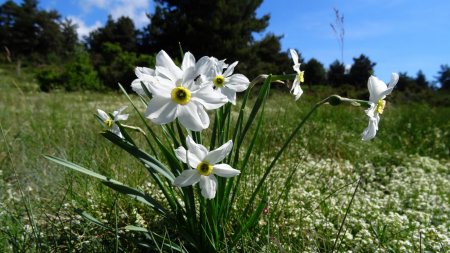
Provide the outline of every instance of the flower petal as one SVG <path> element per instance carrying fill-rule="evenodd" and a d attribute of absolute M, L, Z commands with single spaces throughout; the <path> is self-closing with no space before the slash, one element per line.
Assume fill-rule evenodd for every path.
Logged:
<path fill-rule="evenodd" d="M 227 97 L 228 101 L 232 103 L 234 106 L 236 103 L 236 91 L 233 90 L 228 88 L 229 87 L 224 87 L 220 89 L 221 93 Z"/>
<path fill-rule="evenodd" d="M 178 159 L 184 163 L 187 163 L 187 159 L 186 161 L 187 155 L 187 150 L 182 146 L 181 146 L 176 149 L 175 150 L 175 154 Z"/>
<path fill-rule="evenodd" d="M 147 87 L 149 91 L 154 97 L 158 96 L 159 97 L 163 97 L 169 99 L 171 98 L 171 94 L 172 90 L 176 87 L 174 82 L 166 78 L 162 77 L 158 77 L 155 79 L 155 83 L 149 85 L 145 87 Z"/>
<path fill-rule="evenodd" d="M 241 74 L 235 74 L 231 76 L 230 76 L 228 80 L 226 80 L 226 87 L 228 87 L 228 88 L 236 91 L 237 92 L 241 92 L 247 89 L 250 83 L 249 79 L 245 76 Z"/>
<path fill-rule="evenodd" d="M 190 152 L 194 154 L 199 160 L 203 160 L 206 156 L 208 152 L 207 148 L 204 146 L 200 144 L 198 144 L 193 140 L 191 136 L 188 135 L 186 138 L 186 144 L 189 151 Z"/>
<path fill-rule="evenodd" d="M 111 118 L 110 117 L 105 111 L 104 111 L 100 109 L 97 109 L 98 116 L 104 121 Z"/>
<path fill-rule="evenodd" d="M 172 121 L 176 118 L 177 114 L 177 104 L 173 102 L 169 99 L 162 97 L 154 97 L 150 102 L 145 113 L 145 117 L 149 119 L 156 124 L 164 124 L 168 123 Z"/>
<path fill-rule="evenodd" d="M 375 137 L 378 130 L 378 127 L 379 117 L 369 117 L 369 120 L 368 127 L 363 131 L 362 136 L 362 140 L 365 141 L 372 139 Z"/>
<path fill-rule="evenodd" d="M 235 62 L 228 66 L 226 70 L 223 74 L 224 77 L 226 77 L 230 76 L 233 72 L 235 67 L 238 63 L 238 61 L 235 61 Z"/>
<path fill-rule="evenodd" d="M 170 71 L 171 74 L 178 79 L 181 79 L 183 74 L 181 69 L 177 66 L 175 64 L 168 54 L 163 50 L 162 50 L 157 54 L 156 59 L 156 67 L 163 67 Z M 157 68 L 157 72 L 159 71 Z"/>
<path fill-rule="evenodd" d="M 135 69 L 135 73 L 138 78 L 141 79 L 145 79 L 147 78 L 155 75 L 155 71 L 156 70 L 145 67 L 136 67 Z"/>
<path fill-rule="evenodd" d="M 218 162 L 222 161 L 231 151 L 233 146 L 233 144 L 232 140 L 229 140 L 229 141 L 218 148 L 214 150 L 209 152 L 204 159 L 205 160 L 214 165 L 215 164 Z"/>
<path fill-rule="evenodd" d="M 202 196 L 208 199 L 211 199 L 215 197 L 217 184 L 217 180 L 212 173 L 210 176 L 201 176 L 200 180 L 200 184 L 201 192 Z"/>
<path fill-rule="evenodd" d="M 183 72 L 183 76 L 182 80 L 181 85 L 187 88 L 191 91 L 200 88 L 200 86 L 198 85 L 194 85 L 195 82 L 194 81 L 197 76 L 196 77 L 195 68 L 194 66 L 188 68 Z"/>
<path fill-rule="evenodd" d="M 118 136 L 123 139 L 124 138 L 122 134 L 118 125 L 116 124 L 114 124 L 110 130 L 110 131 Z"/>
<path fill-rule="evenodd" d="M 240 174 L 240 171 L 233 168 L 230 165 L 226 164 L 217 164 L 213 166 L 213 172 L 214 174 L 219 176 L 229 178 L 227 177 L 232 177 L 236 176 Z"/>
<path fill-rule="evenodd" d="M 292 49 L 290 49 L 290 53 L 294 63 L 293 68 L 293 70 L 297 72 L 298 74 L 300 71 L 300 66 L 301 64 L 299 62 L 299 58 L 297 53 L 296 50 Z"/>
<path fill-rule="evenodd" d="M 143 86 L 147 87 L 145 88 L 150 91 L 150 82 L 148 81 L 144 81 L 140 79 L 135 79 L 131 84 L 132 90 L 138 94 L 142 96 L 146 96 L 147 95 L 143 87 Z"/>
<path fill-rule="evenodd" d="M 180 76 L 178 76 L 170 71 L 168 68 L 161 66 L 156 66 L 156 72 L 159 77 L 162 77 L 170 80 L 172 85 L 176 86 L 179 81 L 182 77 L 182 73 L 181 71 Z"/>
<path fill-rule="evenodd" d="M 303 93 L 303 90 L 301 89 L 300 82 L 298 80 L 298 75 L 294 81 L 293 85 L 291 89 L 292 94 L 295 96 L 295 100 L 298 100 Z"/>
<path fill-rule="evenodd" d="M 127 108 L 127 106 L 123 106 L 117 110 L 113 111 L 112 115 L 113 115 L 115 119 L 120 116 L 124 114 L 120 114 Z M 128 114 L 126 114 L 126 118 L 128 118 Z"/>
<path fill-rule="evenodd" d="M 114 121 L 116 121 L 127 120 L 129 115 L 127 114 L 118 114 L 120 115 L 116 115 L 116 118 L 115 116 Z"/>
<path fill-rule="evenodd" d="M 383 98 L 382 94 L 388 89 L 386 84 L 382 81 L 378 79 L 378 78 L 374 76 L 370 76 L 368 80 L 368 88 L 370 95 L 369 100 L 374 103 L 377 103 L 379 99 L 381 99 Z"/>
<path fill-rule="evenodd" d="M 214 74 L 213 65 L 213 61 L 210 57 L 206 56 L 204 56 L 198 60 L 195 66 L 195 71 L 197 76 L 200 75 L 208 76 L 212 76 Z"/>
<path fill-rule="evenodd" d="M 189 164 L 189 166 L 195 169 L 201 161 L 195 154 L 187 150 L 182 146 L 174 150 L 177 158 L 184 163 Z"/>
<path fill-rule="evenodd" d="M 296 50 L 292 49 L 289 49 L 290 54 L 293 60 L 294 64 L 295 65 L 299 63 L 299 58 L 297 53 Z"/>
<path fill-rule="evenodd" d="M 192 185 L 200 181 L 200 178 L 201 176 L 196 169 L 186 169 L 188 170 L 184 170 L 181 175 L 180 175 L 174 180 L 173 185 L 180 187 L 183 187 Z"/>
<path fill-rule="evenodd" d="M 191 67 L 195 67 L 196 61 L 195 63 L 195 58 L 192 53 L 188 52 L 186 52 L 183 58 L 181 69 L 184 71 Z"/>
<path fill-rule="evenodd" d="M 379 95 L 380 99 L 384 99 L 386 96 L 391 94 L 396 85 L 398 81 L 399 77 L 397 73 L 392 73 L 390 82 L 389 83 L 387 86 L 388 88 L 380 93 Z"/>
<path fill-rule="evenodd" d="M 214 90 L 212 86 L 208 85 L 209 86 L 204 86 L 196 90 L 191 93 L 191 100 L 195 101 L 202 104 L 207 110 L 213 110 L 218 108 L 222 106 L 226 103 L 228 102 L 228 98 L 216 90 Z"/>
<path fill-rule="evenodd" d="M 392 73 L 391 75 L 391 79 L 387 86 L 390 88 L 394 88 L 398 82 L 399 80 L 399 75 L 396 73 Z"/>
<path fill-rule="evenodd" d="M 376 112 L 376 104 L 372 103 L 370 103 L 371 107 L 364 111 L 369 118 L 369 120 L 368 127 L 363 131 L 362 136 L 362 140 L 364 141 L 372 139 L 375 137 L 378 130 L 378 125 L 380 118 L 378 114 Z"/>
<path fill-rule="evenodd" d="M 185 127 L 190 130 L 196 131 L 200 131 L 207 128 L 209 125 L 209 117 L 203 107 L 203 106 L 192 101 L 187 104 L 178 107 L 178 117 L 181 124 Z"/>

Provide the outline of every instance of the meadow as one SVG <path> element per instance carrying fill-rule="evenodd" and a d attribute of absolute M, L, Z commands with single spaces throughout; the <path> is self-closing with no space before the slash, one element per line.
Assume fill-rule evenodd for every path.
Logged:
<path fill-rule="evenodd" d="M 374 140 L 362 143 L 360 135 L 368 123 L 363 108 L 325 105 L 319 108 L 292 142 L 269 177 L 265 190 L 269 193 L 269 201 L 257 225 L 243 235 L 237 246 L 239 252 L 366 252 L 450 252 L 450 107 L 412 102 L 393 94 L 389 99 L 380 124 L 380 130 Z M 0 121 L 1 125 L 0 154 L 0 252 L 141 252 L 141 248 L 133 243 L 140 235 L 124 229 L 125 225 L 133 224 L 160 230 L 165 229 L 159 216 L 134 200 L 118 194 L 96 180 L 66 169 L 45 159 L 42 155 L 53 155 L 75 162 L 102 174 L 148 192 L 157 191 L 154 183 L 140 163 L 109 143 L 99 133 L 103 130 L 94 117 L 97 107 L 109 112 L 129 103 L 122 93 L 62 92 L 42 93 L 27 70 L 18 78 L 11 69 L 0 68 Z M 289 93 L 273 89 L 266 106 L 264 120 L 246 173 L 242 175 L 244 181 L 242 193 L 234 208 L 239 211 L 247 202 L 249 189 L 253 188 L 263 172 L 261 168 L 267 164 L 292 130 L 315 103 L 334 92 L 331 88 L 318 86 L 307 89 L 299 101 L 295 101 Z M 77 215 L 78 208 L 88 212 L 96 218 L 117 228 L 114 232 L 102 228 Z M 130 113 L 128 125 L 141 124 L 129 105 L 126 113 Z M 138 101 L 137 96 L 131 98 Z"/>

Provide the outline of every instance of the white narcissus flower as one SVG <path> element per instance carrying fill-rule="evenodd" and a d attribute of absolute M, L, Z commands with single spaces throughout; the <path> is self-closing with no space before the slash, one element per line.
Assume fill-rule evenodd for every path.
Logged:
<path fill-rule="evenodd" d="M 300 71 L 300 67 L 299 58 L 297 53 L 294 49 L 290 49 L 290 53 L 294 63 L 293 68 L 295 72 L 296 70 L 297 75 L 294 81 L 291 89 L 291 93 L 295 96 L 295 100 L 298 100 L 303 93 L 303 91 L 301 88 L 300 84 L 303 82 L 304 82 L 304 71 Z"/>
<path fill-rule="evenodd" d="M 143 82 L 146 87 L 152 94 L 153 98 L 149 103 L 145 115 L 148 119 L 157 124 L 166 124 L 178 118 L 181 124 L 189 130 L 198 131 L 205 129 L 210 125 L 209 117 L 205 110 L 211 110 L 219 108 L 227 102 L 227 98 L 223 95 L 215 92 L 211 86 L 200 86 L 195 83 L 196 75 L 196 64 L 194 56 L 188 52 L 184 55 L 181 68 L 175 65 L 175 64 L 165 51 L 161 50 L 156 57 L 156 67 L 154 71 L 142 69 L 137 69 L 137 74 L 141 75 L 138 80 Z M 139 93 L 138 88 L 133 88 Z M 136 82 L 134 87 L 138 87 Z"/>
<path fill-rule="evenodd" d="M 99 119 L 102 125 L 110 131 L 122 138 L 123 138 L 123 135 L 121 134 L 119 126 L 116 123 L 117 121 L 126 120 L 128 119 L 128 114 L 121 114 L 123 110 L 125 110 L 128 106 L 124 106 L 119 109 L 113 112 L 112 114 L 113 118 L 111 118 L 109 114 L 108 114 L 104 111 L 100 109 L 97 109 Z"/>
<path fill-rule="evenodd" d="M 245 76 L 241 74 L 233 74 L 234 68 L 238 63 L 237 61 L 229 65 L 225 64 L 224 60 L 220 61 L 212 56 L 210 59 L 212 63 L 212 71 L 207 72 L 209 82 L 213 85 L 214 89 L 219 91 L 228 98 L 228 101 L 235 105 L 236 103 L 236 92 L 241 92 L 247 89 L 250 83 L 249 79 Z"/>
<path fill-rule="evenodd" d="M 188 150 L 181 146 L 174 151 L 178 159 L 184 163 L 188 164 L 192 169 L 185 170 L 175 179 L 173 183 L 175 186 L 182 187 L 193 185 L 200 182 L 201 193 L 205 198 L 210 199 L 214 198 L 216 193 L 217 183 L 216 175 L 223 177 L 233 177 L 239 175 L 240 171 L 232 168 L 229 164 L 216 164 L 221 161 L 231 152 L 233 144 L 231 140 L 214 150 L 208 151 L 203 145 L 195 143 L 193 139 L 188 135 L 186 142 Z"/>
<path fill-rule="evenodd" d="M 369 77 L 368 84 L 368 88 L 370 95 L 369 100 L 370 108 L 365 111 L 367 116 L 369 117 L 369 123 L 367 128 L 363 131 L 362 136 L 362 140 L 364 141 L 372 139 L 375 137 L 378 130 L 378 125 L 380 120 L 380 116 L 383 112 L 386 102 L 384 98 L 391 93 L 397 83 L 399 79 L 399 75 L 396 73 L 392 73 L 390 82 L 386 85 L 385 83 L 374 76 Z"/>

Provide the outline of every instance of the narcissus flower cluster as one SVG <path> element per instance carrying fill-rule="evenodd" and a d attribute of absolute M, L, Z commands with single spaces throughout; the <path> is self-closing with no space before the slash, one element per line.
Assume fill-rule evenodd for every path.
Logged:
<path fill-rule="evenodd" d="M 244 91 L 250 86 L 249 78 L 241 74 L 233 73 L 238 61 L 228 65 L 225 61 L 212 57 L 205 56 L 196 61 L 195 57 L 189 52 L 185 53 L 180 66 L 177 66 L 171 58 L 165 51 L 161 50 L 156 56 L 155 68 L 136 67 L 135 72 L 137 78 L 131 84 L 132 89 L 143 98 L 150 98 L 144 115 L 154 123 L 161 125 L 170 123 L 176 120 L 189 131 L 184 146 L 178 147 L 175 151 L 176 158 L 190 167 L 184 170 L 173 180 L 173 185 L 180 187 L 190 186 L 199 183 L 202 196 L 208 199 L 215 198 L 218 181 L 215 176 L 232 177 L 239 175 L 240 171 L 233 168 L 229 165 L 221 162 L 231 153 L 233 145 L 231 140 L 214 150 L 210 151 L 200 143 L 196 143 L 191 136 L 199 136 L 190 131 L 201 131 L 209 127 L 210 121 L 207 111 L 218 109 L 227 103 L 236 104 L 236 93 Z M 367 82 L 370 95 L 369 101 L 361 101 L 370 106 L 365 112 L 369 119 L 369 124 L 362 134 L 362 140 L 366 141 L 374 138 L 378 130 L 378 125 L 386 103 L 384 98 L 391 93 L 399 79 L 398 74 L 393 73 L 391 80 L 387 85 L 376 77 L 372 75 Z M 128 119 L 128 114 L 121 114 L 125 107 L 108 114 L 99 109 L 97 117 L 105 128 L 123 138 L 118 121 Z M 289 77 L 294 79 L 290 92 L 294 95 L 295 100 L 299 99 L 303 92 L 301 85 L 304 81 L 304 71 L 299 70 L 301 65 L 298 53 L 293 49 L 289 49 L 296 75 Z M 342 101 L 359 103 L 359 101 L 334 95 L 330 97 L 329 102 L 333 105 L 340 105 Z M 339 101 L 330 102 L 332 98 Z"/>
<path fill-rule="evenodd" d="M 233 74 L 234 68 L 237 64 L 237 61 L 231 65 L 226 65 L 224 59 L 220 61 L 213 57 L 203 57 L 197 62 L 194 56 L 188 52 L 184 55 L 181 67 L 177 66 L 165 51 L 161 50 L 156 57 L 156 64 L 155 69 L 151 69 L 143 67 L 137 67 L 135 71 L 137 79 L 133 81 L 132 86 L 133 90 L 141 95 L 146 95 L 151 94 L 152 98 L 145 113 L 146 117 L 156 124 L 166 124 L 178 119 L 181 124 L 186 128 L 193 131 L 200 131 L 208 128 L 210 121 L 206 110 L 213 110 L 219 108 L 228 102 L 235 104 L 236 98 L 236 92 L 240 92 L 246 90 L 250 82 L 246 76 L 239 74 Z"/>

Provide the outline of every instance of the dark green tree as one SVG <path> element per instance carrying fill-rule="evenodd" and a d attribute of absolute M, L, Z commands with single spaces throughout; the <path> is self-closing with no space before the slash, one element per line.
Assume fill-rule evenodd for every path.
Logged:
<path fill-rule="evenodd" d="M 80 45 L 74 49 L 69 58 L 66 59 L 66 63 L 62 65 L 47 65 L 40 67 L 36 75 L 36 78 L 40 86 L 41 91 L 48 92 L 55 89 L 63 89 L 66 91 L 93 90 L 103 90 L 104 88 L 98 77 L 97 73 L 94 69 L 89 55 L 85 48 Z"/>
<path fill-rule="evenodd" d="M 292 62 L 289 58 L 286 52 L 277 53 L 281 51 L 280 36 L 269 34 L 260 41 L 255 42 L 253 46 L 249 49 L 251 53 L 249 54 L 249 58 L 239 64 L 243 68 L 241 69 L 246 69 L 246 74 L 252 77 L 255 77 L 260 74 L 278 73 L 282 73 L 284 72 L 288 73 L 293 72 L 292 67 Z M 300 53 L 299 56 L 299 60 L 303 60 Z"/>
<path fill-rule="evenodd" d="M 368 78 L 374 73 L 373 68 L 376 64 L 377 63 L 372 62 L 368 57 L 362 54 L 357 58 L 353 58 L 354 63 L 352 64 L 349 75 L 349 82 L 354 86 L 359 88 L 363 88 L 366 87 Z"/>
<path fill-rule="evenodd" d="M 438 73 L 437 80 L 440 84 L 440 89 L 443 90 L 450 91 L 450 67 L 446 64 L 440 66 L 441 70 Z"/>
<path fill-rule="evenodd" d="M 401 91 L 409 90 L 410 91 L 416 88 L 417 86 L 415 79 L 407 74 L 406 72 L 399 72 L 399 80 L 397 84 L 395 89 Z"/>
<path fill-rule="evenodd" d="M 154 67 L 155 63 L 155 58 L 151 56 L 132 52 L 124 51 L 119 44 L 116 44 L 107 42 L 103 44 L 101 62 L 97 62 L 96 68 L 100 78 L 105 86 L 114 89 L 118 89 L 118 83 L 122 84 L 125 87 L 130 87 L 131 82 L 135 79 L 134 68 L 138 66 Z"/>
<path fill-rule="evenodd" d="M 330 65 L 327 73 L 327 77 L 328 83 L 335 87 L 336 87 L 340 86 L 344 84 L 346 80 L 345 71 L 345 65 L 337 60 L 336 60 L 331 64 Z"/>
<path fill-rule="evenodd" d="M 257 18 L 256 11 L 264 0 L 219 0 L 215 1 L 205 0 L 156 0 L 156 7 L 155 12 L 151 17 L 151 22 L 145 30 L 142 44 L 148 51 L 154 52 L 164 49 L 173 57 L 180 56 L 179 42 L 184 51 L 189 51 L 198 57 L 206 55 L 213 56 L 222 59 L 226 58 L 228 63 L 239 60 L 238 71 L 245 74 L 253 72 L 252 67 L 259 61 L 263 61 L 263 58 L 272 58 L 281 59 L 287 54 L 276 55 L 281 53 L 275 50 L 279 47 L 279 36 L 268 35 L 260 42 L 255 41 L 253 34 L 263 32 L 268 25 L 270 16 L 267 14 Z M 276 72 L 276 64 L 274 63 L 270 66 L 266 64 L 265 68 Z M 261 57 L 256 58 L 254 53 Z M 265 54 L 262 58 L 263 50 Z"/>
<path fill-rule="evenodd" d="M 419 70 L 416 76 L 415 82 L 418 87 L 419 88 L 424 89 L 429 88 L 429 83 L 426 79 L 425 75 L 424 74 L 421 70 Z"/>
<path fill-rule="evenodd" d="M 304 69 L 305 73 L 304 76 L 306 85 L 319 84 L 324 84 L 326 80 L 326 73 L 323 64 L 314 58 L 311 58 L 305 65 Z"/>
<path fill-rule="evenodd" d="M 67 55 L 69 55 L 75 51 L 79 44 L 78 36 L 77 31 L 78 25 L 74 23 L 71 19 L 66 18 L 61 22 L 62 36 L 62 41 L 64 46 L 63 49 L 63 53 Z"/>
<path fill-rule="evenodd" d="M 105 43 L 111 43 L 119 45 L 123 50 L 128 51 L 136 52 L 138 47 L 137 44 L 137 31 L 132 20 L 128 17 L 119 17 L 116 22 L 110 15 L 105 25 L 105 26 L 92 31 L 86 39 L 87 45 L 91 53 L 97 54 L 102 52 L 104 42 Z"/>
<path fill-rule="evenodd" d="M 38 0 L 25 0 L 19 5 L 9 0 L 0 6 L 0 40 L 1 46 L 8 49 L 12 59 L 16 61 L 19 69 L 22 60 L 24 59 L 39 63 L 48 62 L 60 54 L 63 47 L 63 38 L 59 20 L 61 15 L 55 11 L 38 10 Z"/>

